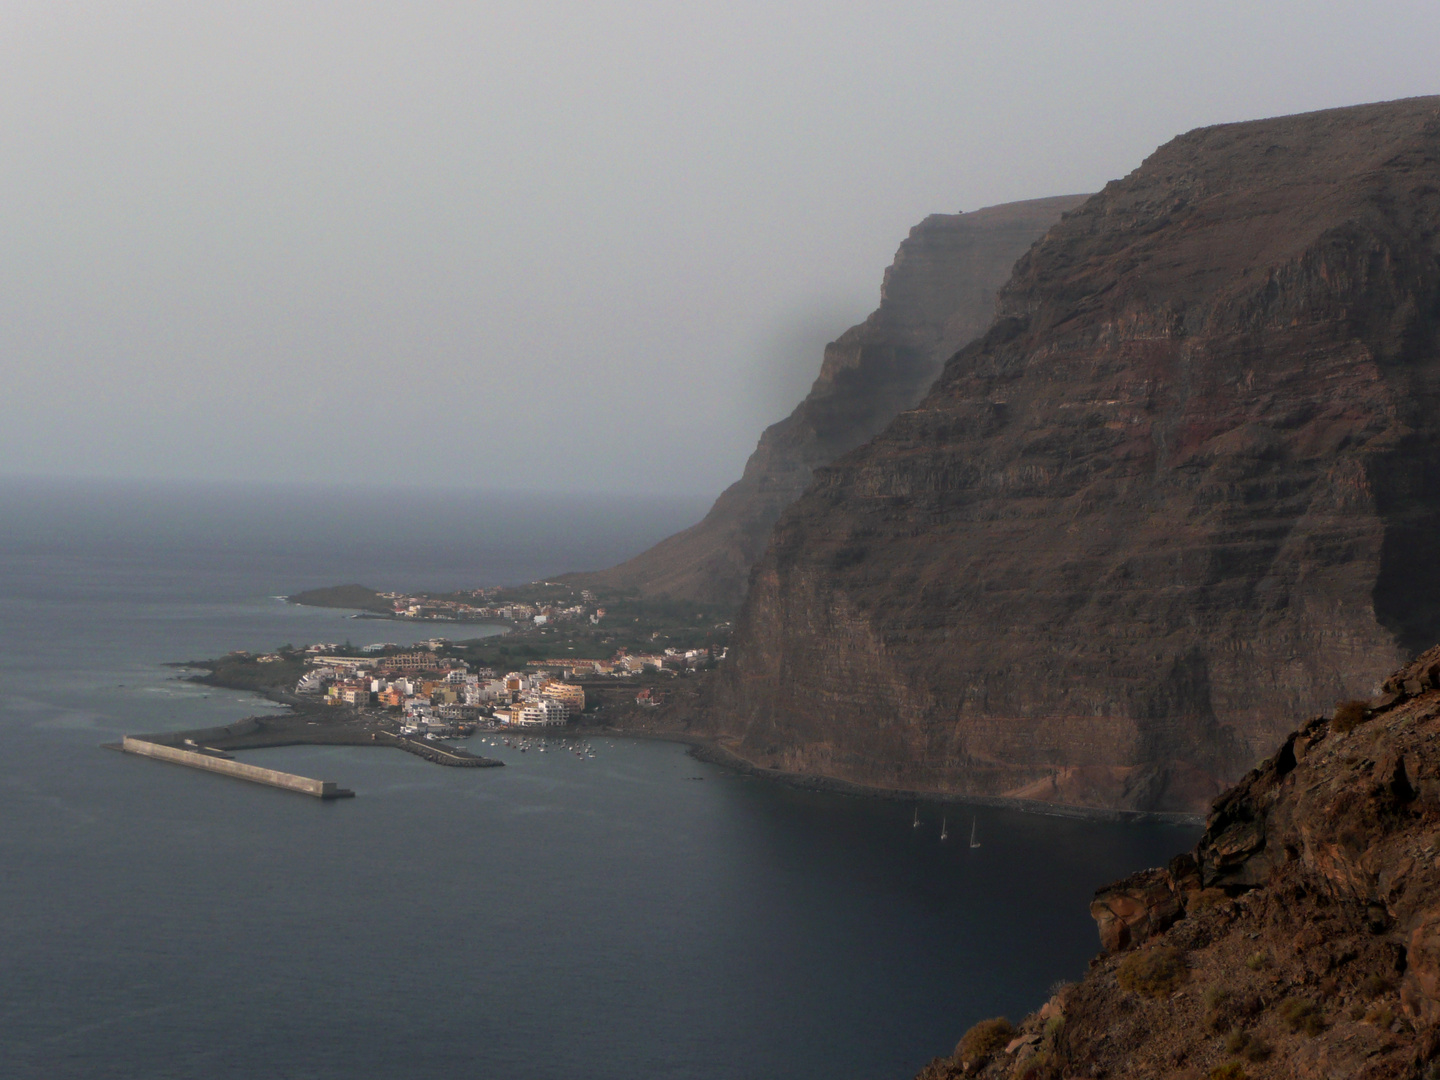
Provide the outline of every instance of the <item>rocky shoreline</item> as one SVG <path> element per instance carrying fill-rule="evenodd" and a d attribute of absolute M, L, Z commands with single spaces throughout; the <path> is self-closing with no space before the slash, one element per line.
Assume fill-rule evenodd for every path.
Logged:
<path fill-rule="evenodd" d="M 1112 823 L 1137 822 L 1183 825 L 1203 825 L 1206 819 L 1203 815 L 1182 812 L 1140 811 L 1067 805 L 1013 797 L 970 795 L 947 792 L 860 784 L 828 776 L 787 771 L 758 764 L 745 758 L 717 740 L 681 730 L 652 729 L 638 730 L 620 725 L 596 729 L 594 733 L 612 737 L 647 739 L 688 745 L 688 754 L 698 760 L 723 767 L 732 771 L 797 788 L 895 802 L 920 802 L 937 805 L 990 807 L 1054 817 Z"/>
<path fill-rule="evenodd" d="M 1434 1080 L 1440 1073 L 1440 724 L 1440 646 L 1388 678 L 1380 698 L 1348 702 L 1292 731 L 1274 754 L 1216 801 L 1194 850 L 1098 890 L 1091 906 L 1103 949 L 1081 983 L 1061 987 L 1041 1009 L 1013 1026 L 1002 1017 L 980 1022 L 962 1037 L 951 1056 L 933 1059 L 917 1080 L 1063 1080 L 1070 1077 L 1172 1077 L 1187 1080 Z"/>
<path fill-rule="evenodd" d="M 622 724 L 582 725 L 582 734 L 657 740 L 685 744 L 692 757 L 733 771 L 798 788 L 889 801 L 1000 808 L 1047 816 L 1104 822 L 1146 822 L 1185 825 L 1204 824 L 1204 815 L 1182 812 L 1142 811 L 1069 805 L 1005 796 L 967 795 L 941 791 L 862 784 L 828 776 L 788 771 L 752 762 L 719 740 L 682 729 L 662 726 L 645 728 Z M 247 718 L 267 724 L 278 741 L 246 742 L 223 727 L 142 737 L 149 739 L 191 738 L 202 742 L 202 736 L 223 741 L 207 743 L 223 750 L 248 749 L 285 745 L 376 745 L 371 733 L 385 730 L 382 722 L 333 721 L 328 710 L 317 710 L 313 704 L 284 690 L 247 690 L 295 711 L 289 716 L 304 719 L 297 723 L 283 724 L 284 714 Z"/>

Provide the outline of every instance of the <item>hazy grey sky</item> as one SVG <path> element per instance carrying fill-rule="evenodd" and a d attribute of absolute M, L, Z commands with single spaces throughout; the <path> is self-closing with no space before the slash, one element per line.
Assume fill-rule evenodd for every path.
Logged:
<path fill-rule="evenodd" d="M 737 476 L 762 427 L 790 410 L 818 369 L 822 345 L 875 306 L 881 274 L 909 227 L 928 213 L 1100 188 L 1173 135 L 1196 126 L 1440 91 L 1440 3 L 1326 3 L 732 2 L 405 2 L 84 3 L 0 1 L 0 472 L 237 478 L 334 476 L 483 486 L 715 492 Z"/>

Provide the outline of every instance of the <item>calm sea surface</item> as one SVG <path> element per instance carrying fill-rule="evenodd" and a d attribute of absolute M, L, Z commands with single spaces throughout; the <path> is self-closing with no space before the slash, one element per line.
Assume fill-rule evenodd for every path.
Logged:
<path fill-rule="evenodd" d="M 517 582 L 618 560 L 699 517 L 705 507 L 679 500 L 573 500 L 498 494 L 377 495 L 292 488 L 0 483 L 0 1074 L 7 1077 L 426 1078 L 906 1078 L 980 1017 L 1034 1009 L 1055 980 L 1077 977 L 1098 946 L 1085 906 L 1096 884 L 1162 860 L 1194 841 L 1191 829 L 1093 824 L 983 809 L 973 814 L 982 847 L 967 848 L 971 814 L 950 817 L 951 842 L 941 844 L 937 811 L 874 801 L 800 792 L 695 762 L 673 744 L 599 739 L 596 757 L 502 751 L 504 770 L 451 770 L 380 748 L 292 748 L 247 753 L 243 759 L 341 782 L 359 797 L 331 804 L 100 749 L 123 733 L 226 722 L 267 708 L 252 697 L 177 683 L 167 661 L 316 640 L 410 640 L 430 634 L 282 604 L 274 595 L 340 581 L 417 588 Z"/>

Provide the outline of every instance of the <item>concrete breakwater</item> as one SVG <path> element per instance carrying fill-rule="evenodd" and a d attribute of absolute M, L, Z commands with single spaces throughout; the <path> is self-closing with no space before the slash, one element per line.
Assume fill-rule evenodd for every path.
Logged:
<path fill-rule="evenodd" d="M 475 755 L 461 748 L 445 746 L 399 735 L 385 731 L 375 732 L 373 737 L 378 745 L 394 746 L 436 764 L 463 767 L 497 767 L 505 765 L 503 761 Z"/>
<path fill-rule="evenodd" d="M 319 780 L 243 763 L 221 756 L 197 752 L 125 735 L 120 748 L 125 752 L 150 757 L 309 795 L 328 800 L 353 796 L 354 792 L 348 789 L 339 788 L 335 782 Z"/>

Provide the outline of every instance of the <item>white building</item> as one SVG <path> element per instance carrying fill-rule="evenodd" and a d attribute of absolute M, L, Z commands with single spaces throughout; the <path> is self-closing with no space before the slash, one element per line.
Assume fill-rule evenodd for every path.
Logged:
<path fill-rule="evenodd" d="M 512 671 L 505 676 L 503 681 L 504 687 L 507 691 L 519 693 L 532 689 L 538 683 L 538 677 L 516 671 Z"/>
<path fill-rule="evenodd" d="M 518 717 L 511 722 L 521 726 L 563 726 L 567 719 L 567 709 L 559 702 L 547 699 L 523 703 Z"/>
<path fill-rule="evenodd" d="M 510 694 L 503 679 L 480 679 L 476 678 L 473 683 L 467 682 L 465 690 L 465 700 L 467 704 L 481 705 L 499 701 L 510 701 Z"/>

